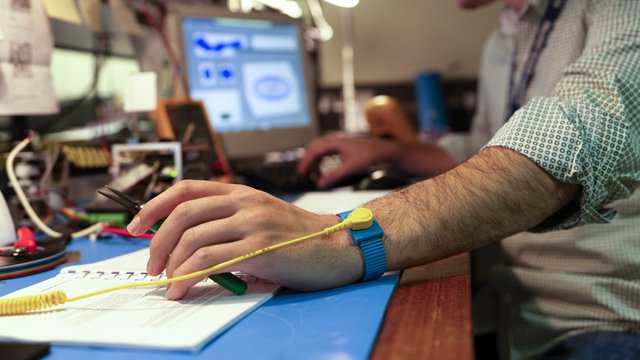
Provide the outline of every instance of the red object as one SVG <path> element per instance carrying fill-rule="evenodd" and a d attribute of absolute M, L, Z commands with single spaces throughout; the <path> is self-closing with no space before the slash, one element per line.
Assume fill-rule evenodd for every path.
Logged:
<path fill-rule="evenodd" d="M 153 238 L 154 234 L 150 233 L 148 233 L 142 234 L 138 236 L 134 236 L 131 234 L 125 229 L 116 228 L 112 227 L 103 227 L 101 231 L 105 233 L 109 233 L 131 237 L 135 237 L 149 239 Z"/>
<path fill-rule="evenodd" d="M 18 238 L 14 244 L 14 249 L 18 249 L 22 248 L 27 254 L 31 254 L 35 252 L 36 248 L 36 243 L 34 233 L 27 227 L 22 226 L 17 231 Z"/>

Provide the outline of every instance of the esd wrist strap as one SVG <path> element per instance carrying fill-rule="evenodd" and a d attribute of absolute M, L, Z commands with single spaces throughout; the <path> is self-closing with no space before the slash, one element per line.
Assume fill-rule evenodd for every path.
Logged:
<path fill-rule="evenodd" d="M 372 280 L 382 275 L 386 270 L 386 255 L 382 240 L 384 232 L 375 219 L 371 227 L 361 230 L 355 230 L 349 229 L 347 230 L 355 244 L 361 249 L 364 261 L 364 274 L 362 281 Z M 343 221 L 353 211 L 351 210 L 337 214 Z"/>

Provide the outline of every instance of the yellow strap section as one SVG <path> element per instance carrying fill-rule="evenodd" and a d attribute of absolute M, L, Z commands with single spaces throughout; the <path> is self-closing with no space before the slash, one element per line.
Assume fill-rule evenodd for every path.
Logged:
<path fill-rule="evenodd" d="M 289 246 L 323 235 L 327 235 L 340 229 L 327 228 L 322 231 L 311 234 L 284 242 L 260 249 L 237 257 L 210 267 L 191 273 L 167 279 L 119 285 L 101 290 L 74 297 L 68 298 L 66 302 L 70 302 L 118 290 L 139 287 L 163 285 L 181 281 L 209 274 L 231 265 L 238 263 L 280 248 Z"/>

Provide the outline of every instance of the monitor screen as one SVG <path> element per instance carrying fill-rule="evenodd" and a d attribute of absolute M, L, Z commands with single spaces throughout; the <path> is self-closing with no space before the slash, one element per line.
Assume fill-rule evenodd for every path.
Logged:
<path fill-rule="evenodd" d="M 308 107 L 304 93 L 304 75 L 301 62 L 298 28 L 295 24 L 279 23 L 254 19 L 188 17 L 183 18 L 182 26 L 189 83 L 189 93 L 190 97 L 204 102 L 216 130 L 220 133 L 286 127 L 307 126 L 310 122 Z"/>
<path fill-rule="evenodd" d="M 243 156 L 248 156 L 305 145 L 316 133 L 316 121 L 311 110 L 313 89 L 311 83 L 307 55 L 302 45 L 300 24 L 297 20 L 268 14 L 239 14 L 219 12 L 212 15 L 200 13 L 184 13 L 180 18 L 179 28 L 189 96 L 204 103 L 212 126 L 221 137 L 230 159 Z"/>

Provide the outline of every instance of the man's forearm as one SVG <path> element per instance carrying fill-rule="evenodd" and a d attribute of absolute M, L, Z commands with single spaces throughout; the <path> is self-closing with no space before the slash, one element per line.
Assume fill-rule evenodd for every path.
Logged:
<path fill-rule="evenodd" d="M 407 144 L 399 144 L 392 149 L 394 150 L 389 152 L 388 157 L 385 161 L 395 164 L 403 170 L 411 174 L 424 177 L 430 177 L 438 175 L 453 168 L 456 164 L 449 154 L 444 150 L 435 145 L 423 143 L 409 143 Z"/>
<path fill-rule="evenodd" d="M 535 226 L 575 199 L 579 193 L 579 186 L 560 183 L 523 155 L 505 148 L 494 147 L 486 149 L 463 164 L 440 176 L 414 185 L 385 198 L 369 204 L 385 231 L 385 246 L 388 256 L 388 269 L 400 269 L 432 261 L 481 246 Z"/>

